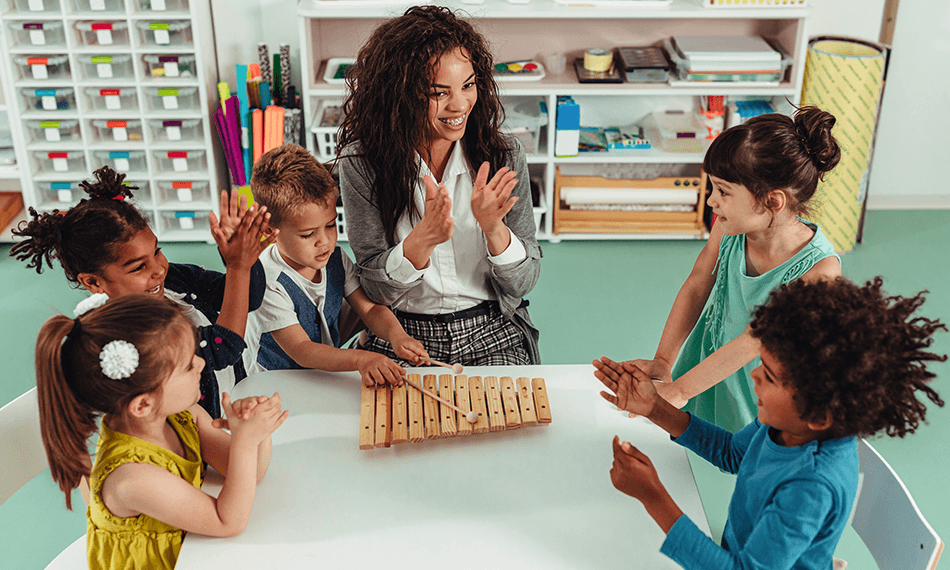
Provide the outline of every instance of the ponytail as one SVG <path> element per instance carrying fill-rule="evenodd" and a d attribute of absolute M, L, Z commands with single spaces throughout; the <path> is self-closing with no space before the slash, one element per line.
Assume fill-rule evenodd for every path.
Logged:
<path fill-rule="evenodd" d="M 175 305 L 165 299 L 143 294 L 132 294 L 119 297 L 74 319 L 59 315 L 49 318 L 41 329 L 36 344 L 36 369 L 41 433 L 52 476 L 66 496 L 66 507 L 71 508 L 70 493 L 90 471 L 88 445 L 89 437 L 97 430 L 96 419 L 102 415 L 121 416 L 135 397 L 158 390 L 173 370 L 184 346 L 194 351 L 194 330 Z M 100 356 L 104 346 L 116 339 L 131 343 L 139 354 L 139 362 L 127 378 L 111 378 L 103 372 Z"/>

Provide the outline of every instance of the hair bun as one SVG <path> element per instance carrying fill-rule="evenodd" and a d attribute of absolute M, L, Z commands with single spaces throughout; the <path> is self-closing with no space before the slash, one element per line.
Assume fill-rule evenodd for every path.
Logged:
<path fill-rule="evenodd" d="M 91 199 L 104 199 L 111 200 L 116 199 L 123 200 L 127 198 L 132 198 L 132 189 L 137 189 L 137 187 L 126 186 L 123 182 L 126 176 L 126 173 L 119 173 L 108 166 L 104 166 L 93 172 L 95 178 L 94 182 L 85 181 L 80 182 L 80 186 L 87 194 Z"/>
<path fill-rule="evenodd" d="M 27 238 L 14 245 L 9 254 L 20 261 L 27 261 L 27 268 L 35 268 L 38 273 L 42 272 L 44 263 L 52 267 L 52 261 L 61 244 L 62 236 L 63 214 L 57 210 L 43 213 L 38 213 L 33 207 L 29 207 L 28 212 L 32 219 L 21 221 L 17 228 L 12 231 L 13 235 Z"/>
<path fill-rule="evenodd" d="M 824 173 L 833 169 L 841 159 L 841 150 L 831 131 L 836 122 L 836 118 L 830 113 L 813 106 L 799 108 L 796 112 L 794 118 L 795 127 L 802 139 L 805 149 L 819 173 Z"/>

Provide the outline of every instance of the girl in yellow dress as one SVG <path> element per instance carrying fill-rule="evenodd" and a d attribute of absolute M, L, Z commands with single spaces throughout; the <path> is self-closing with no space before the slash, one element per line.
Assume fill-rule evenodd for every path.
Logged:
<path fill-rule="evenodd" d="M 256 488 L 270 462 L 272 433 L 286 418 L 278 394 L 247 398 L 233 402 L 224 393 L 222 404 L 228 420 L 213 420 L 199 404 L 199 378 L 205 363 L 195 353 L 195 328 L 170 301 L 143 294 L 132 294 L 106 301 L 105 295 L 95 295 L 78 306 L 76 319 L 61 315 L 50 318 L 40 330 L 36 350 L 37 385 L 42 436 L 53 478 L 66 495 L 66 507 L 71 508 L 70 493 L 86 475 L 90 481 L 90 504 L 87 510 L 87 556 L 91 569 L 174 568 L 185 532 L 228 537 L 242 532 L 248 522 Z M 201 491 L 205 462 L 227 477 L 217 499 Z M 87 442 L 102 418 L 95 460 L 90 472 Z"/>

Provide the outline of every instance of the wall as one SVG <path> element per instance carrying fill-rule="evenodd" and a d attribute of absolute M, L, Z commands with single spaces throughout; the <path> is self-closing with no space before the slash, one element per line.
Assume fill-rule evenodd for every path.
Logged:
<path fill-rule="evenodd" d="M 868 206 L 874 208 L 950 207 L 950 189 L 930 182 L 943 178 L 938 166 L 945 159 L 947 145 L 941 141 L 950 131 L 950 113 L 936 114 L 935 109 L 945 107 L 950 86 L 950 72 L 944 63 L 950 58 L 950 4 L 940 0 L 905 0 L 900 2 L 887 87 L 883 99 L 877 141 L 870 180 Z M 292 62 L 300 61 L 299 25 L 296 15 L 297 2 L 293 0 L 212 0 L 220 78 L 234 84 L 233 64 L 257 61 L 257 43 L 267 42 L 272 54 L 282 42 L 291 45 Z M 885 0 L 809 0 L 813 10 L 808 36 L 832 35 L 853 37 L 877 42 L 879 38 Z M 300 68 L 291 68 L 294 84 L 300 86 Z M 402 10 L 401 6 L 393 6 L 394 14 Z M 485 0 L 488 4 L 504 0 Z M 531 0 L 538 3 L 551 0 Z"/>

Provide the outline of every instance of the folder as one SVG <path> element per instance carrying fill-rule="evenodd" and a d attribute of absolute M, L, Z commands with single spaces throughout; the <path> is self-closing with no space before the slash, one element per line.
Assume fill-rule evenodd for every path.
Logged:
<path fill-rule="evenodd" d="M 237 99 L 239 103 L 238 112 L 240 131 L 240 141 L 243 169 L 245 174 L 244 179 L 246 180 L 250 178 L 251 164 L 252 160 L 249 135 L 249 110 L 247 90 L 247 65 L 238 64 L 236 68 L 237 92 Z"/>

